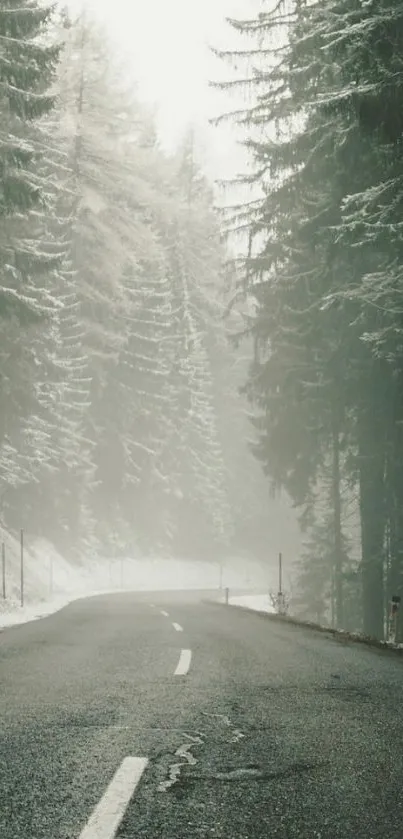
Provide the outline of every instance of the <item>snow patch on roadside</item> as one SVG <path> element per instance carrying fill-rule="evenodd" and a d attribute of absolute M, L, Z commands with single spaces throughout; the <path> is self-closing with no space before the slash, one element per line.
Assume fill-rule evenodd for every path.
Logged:
<path fill-rule="evenodd" d="M 381 649 L 387 649 L 392 650 L 398 653 L 403 653 L 403 642 L 397 643 L 387 640 L 380 640 L 373 637 L 367 636 L 362 633 L 341 629 L 337 629 L 326 625 L 300 619 L 296 616 L 292 615 L 279 615 L 274 608 L 268 595 L 244 595 L 229 597 L 229 605 L 241 607 L 253 610 L 262 613 L 277 614 L 279 619 L 303 628 L 307 628 L 332 635 L 340 641 L 347 642 L 355 642 L 377 647 Z M 225 603 L 225 597 L 222 597 L 220 602 Z"/>
<path fill-rule="evenodd" d="M 272 614 L 276 614 L 276 611 L 271 602 L 269 595 L 263 594 L 259 595 L 252 595 L 230 596 L 229 599 L 229 605 L 238 606 L 258 611 Z M 225 598 L 223 598 L 223 602 L 225 602 Z"/>
<path fill-rule="evenodd" d="M 69 598 L 58 598 L 48 602 L 31 603 L 27 606 L 21 608 L 18 603 L 7 601 L 4 603 L 0 603 L 0 630 L 3 629 L 37 620 L 48 616 L 58 611 L 63 608 L 71 602 Z"/>
<path fill-rule="evenodd" d="M 52 544 L 43 539 L 31 541 L 29 535 L 25 534 L 24 557 L 24 606 L 21 608 L 21 565 L 20 542 L 15 536 L 0 526 L 0 542 L 5 541 L 5 568 L 6 600 L 0 590 L 0 630 L 44 618 L 60 610 L 74 600 L 96 593 L 100 590 L 105 591 L 105 564 L 100 561 L 89 562 L 86 566 L 73 564 L 60 555 Z"/>
<path fill-rule="evenodd" d="M 227 558 L 222 569 L 217 562 L 194 561 L 164 557 L 127 557 L 113 559 L 95 556 L 83 557 L 81 564 L 70 561 L 59 554 L 52 544 L 43 539 L 32 541 L 29 534 L 25 534 L 24 557 L 24 607 L 21 609 L 20 574 L 20 540 L 0 526 L 0 542 L 4 541 L 6 548 L 6 600 L 2 599 L 0 589 L 0 630 L 46 617 L 62 609 L 72 602 L 80 599 L 124 591 L 162 591 L 192 589 L 218 590 L 223 574 L 226 585 L 240 589 L 252 584 L 258 585 L 263 577 L 263 570 L 251 561 L 245 571 L 244 562 L 238 557 Z"/>
<path fill-rule="evenodd" d="M 31 602 L 22 608 L 18 602 L 8 600 L 6 601 L 0 601 L 0 631 L 15 626 L 39 620 L 50 616 L 56 613 L 75 601 L 92 597 L 97 597 L 105 594 L 105 589 L 102 590 L 71 593 L 68 595 L 55 597 L 47 601 Z M 116 592 L 122 591 L 117 588 Z M 107 593 L 114 593 L 112 590 Z"/>

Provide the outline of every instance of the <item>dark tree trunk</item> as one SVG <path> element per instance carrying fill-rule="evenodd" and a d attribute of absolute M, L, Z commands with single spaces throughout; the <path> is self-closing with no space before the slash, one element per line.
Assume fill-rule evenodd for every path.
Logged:
<path fill-rule="evenodd" d="M 403 639 L 403 424 L 403 377 L 400 377 L 391 400 L 392 405 L 391 430 L 391 439 L 389 447 L 389 452 L 387 476 L 387 491 L 388 507 L 387 511 L 389 523 L 390 543 L 390 564 L 387 597 L 389 607 L 392 596 L 401 596 L 401 602 L 398 615 L 398 640 Z"/>
<path fill-rule="evenodd" d="M 340 433 L 339 412 L 336 405 L 333 409 L 332 426 L 332 441 L 333 453 L 332 476 L 332 493 L 334 553 L 334 587 L 336 627 L 343 628 L 343 553 L 342 534 L 341 511 L 340 474 Z"/>
<path fill-rule="evenodd" d="M 374 413 L 368 408 L 366 412 L 362 411 L 358 423 L 358 450 L 359 458 L 362 559 L 363 629 L 365 634 L 381 639 L 384 637 L 384 553 L 385 519 L 384 487 L 385 471 L 385 449 L 381 424 Z"/>

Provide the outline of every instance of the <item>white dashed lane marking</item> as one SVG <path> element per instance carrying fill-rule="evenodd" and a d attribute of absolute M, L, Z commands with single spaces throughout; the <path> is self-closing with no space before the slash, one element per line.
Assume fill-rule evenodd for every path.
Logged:
<path fill-rule="evenodd" d="M 181 652 L 179 662 L 174 675 L 185 675 L 188 673 L 190 666 L 192 654 L 191 650 L 183 649 Z M 178 622 L 173 622 L 172 625 L 174 629 L 178 632 L 184 632 L 183 628 Z M 160 614 L 161 614 L 165 617 L 169 617 L 169 613 L 164 610 L 160 610 Z M 152 607 L 155 605 L 151 603 Z"/>
<path fill-rule="evenodd" d="M 187 649 L 182 649 L 181 652 L 179 662 L 177 667 L 175 671 L 175 675 L 179 676 L 180 675 L 185 675 L 188 673 L 190 666 L 192 654 L 191 650 Z"/>
<path fill-rule="evenodd" d="M 99 803 L 96 807 L 80 836 L 79 839 L 115 839 L 117 833 L 129 803 L 136 789 L 148 763 L 147 758 L 127 757 L 120 766 Z"/>

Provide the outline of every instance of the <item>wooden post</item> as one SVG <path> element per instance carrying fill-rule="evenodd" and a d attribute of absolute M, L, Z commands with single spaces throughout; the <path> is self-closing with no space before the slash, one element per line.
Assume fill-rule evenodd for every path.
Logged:
<path fill-rule="evenodd" d="M 5 544 L 3 540 L 2 545 L 2 592 L 3 598 L 5 601 L 6 597 L 6 563 Z"/>
<path fill-rule="evenodd" d="M 53 596 L 53 587 L 54 589 L 53 582 L 53 557 L 51 553 L 50 557 L 49 576 L 49 585 L 50 595 Z"/>
<path fill-rule="evenodd" d="M 21 565 L 20 569 L 21 573 L 21 607 L 25 606 L 24 605 L 24 532 L 21 528 L 20 535 L 20 553 Z"/>
<path fill-rule="evenodd" d="M 282 595 L 282 553 L 279 553 L 279 594 Z"/>
<path fill-rule="evenodd" d="M 229 589 L 227 586 L 225 589 L 225 604 L 228 605 L 229 601 Z"/>
<path fill-rule="evenodd" d="M 334 557 L 333 561 L 334 569 L 334 609 L 335 615 L 334 619 L 335 625 L 339 629 L 343 627 L 343 554 L 342 531 L 341 495 L 340 438 L 340 433 L 339 429 L 340 423 L 340 413 L 339 406 L 337 403 L 333 406 L 332 427 L 333 461 L 332 476 L 332 492 L 333 536 Z"/>

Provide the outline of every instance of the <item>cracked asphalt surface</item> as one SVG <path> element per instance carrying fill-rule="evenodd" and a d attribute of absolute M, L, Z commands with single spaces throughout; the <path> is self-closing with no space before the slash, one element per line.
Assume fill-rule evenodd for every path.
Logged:
<path fill-rule="evenodd" d="M 47 619 L 0 632 L 0 839 L 77 839 L 122 761 L 128 756 L 148 757 L 149 764 L 128 807 L 117 835 L 118 839 L 180 839 L 210 837 L 221 839 L 399 839 L 403 836 L 403 659 L 393 654 L 245 612 L 204 602 L 201 594 L 107 595 L 77 602 Z M 192 650 L 190 669 L 186 676 L 174 676 L 182 647 Z M 184 631 L 177 633 L 171 623 L 178 622 Z"/>

